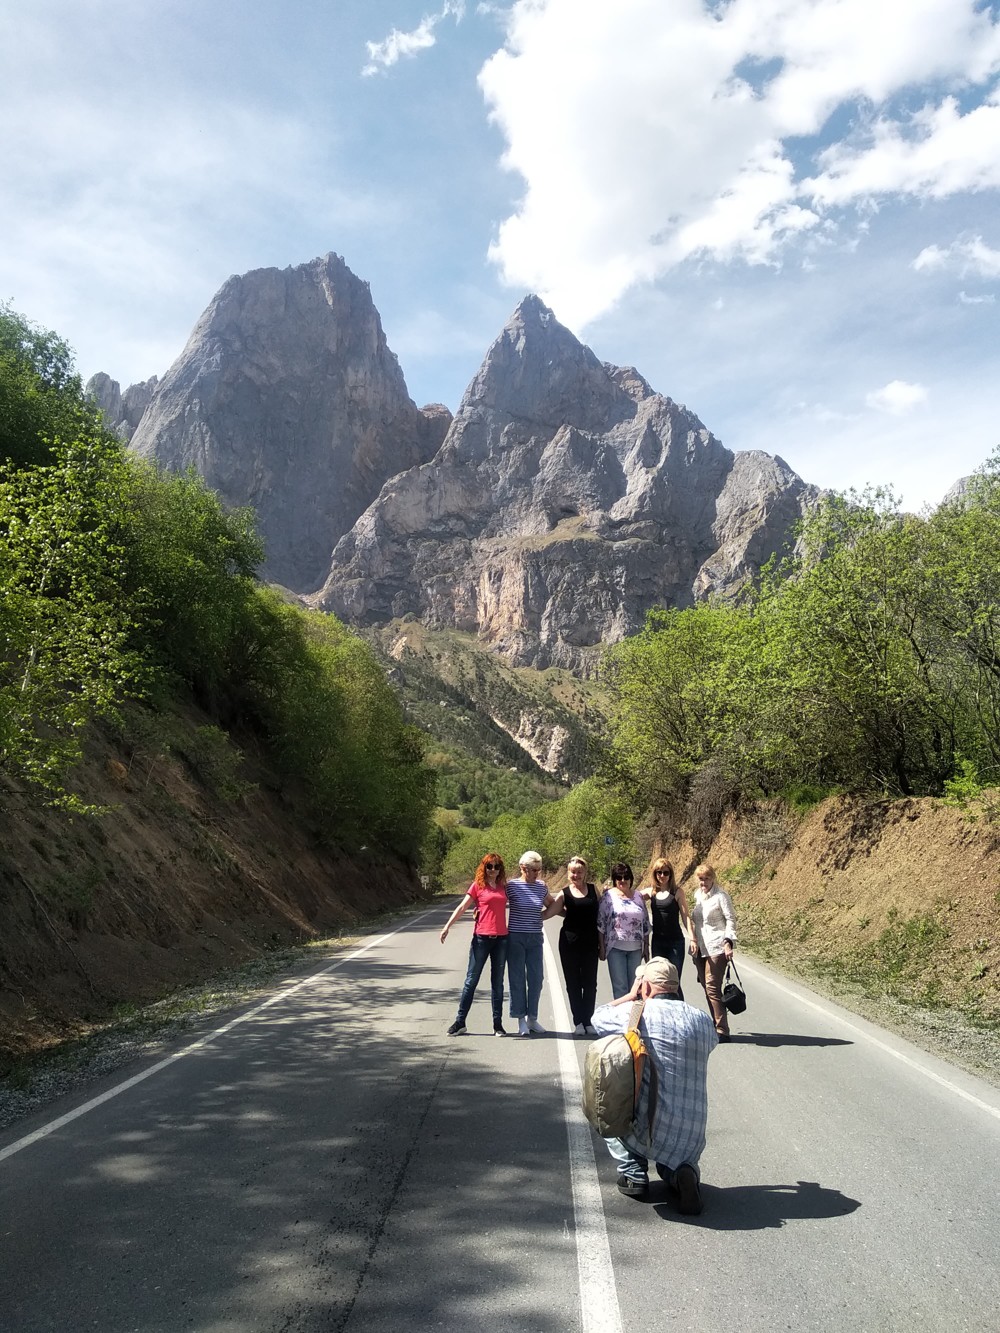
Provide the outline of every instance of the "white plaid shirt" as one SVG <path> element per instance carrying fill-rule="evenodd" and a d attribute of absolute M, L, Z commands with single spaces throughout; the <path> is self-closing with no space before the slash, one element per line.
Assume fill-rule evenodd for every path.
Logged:
<path fill-rule="evenodd" d="M 719 1042 L 710 1015 L 684 1002 L 662 996 L 653 996 L 647 1001 L 638 1027 L 658 1073 L 658 1091 L 651 1141 L 646 1141 L 650 1076 L 647 1060 L 635 1125 L 643 1136 L 625 1135 L 621 1140 L 630 1151 L 674 1170 L 684 1162 L 696 1165 L 705 1147 L 708 1110 L 707 1087 L 707 1059 Z M 593 1024 L 600 1036 L 626 1031 L 632 1004 L 604 1005 L 594 1013 Z"/>

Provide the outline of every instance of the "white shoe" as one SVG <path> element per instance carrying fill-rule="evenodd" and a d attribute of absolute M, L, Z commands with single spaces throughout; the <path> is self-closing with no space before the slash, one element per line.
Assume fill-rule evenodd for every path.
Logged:
<path fill-rule="evenodd" d="M 546 1033 L 546 1029 L 540 1024 L 537 1018 L 529 1017 L 527 1021 L 528 1027 L 532 1033 L 542 1034 Z"/>
<path fill-rule="evenodd" d="M 581 1023 L 579 1023 L 575 1026 L 573 1035 L 578 1037 L 586 1035 L 584 1025 Z"/>
<path fill-rule="evenodd" d="M 525 1037 L 530 1035 L 530 1028 L 527 1020 L 524 1016 L 518 1019 L 518 1036 Z"/>

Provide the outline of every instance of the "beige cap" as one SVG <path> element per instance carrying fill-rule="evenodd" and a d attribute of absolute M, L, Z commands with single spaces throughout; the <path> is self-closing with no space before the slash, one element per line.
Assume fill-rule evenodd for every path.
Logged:
<path fill-rule="evenodd" d="M 637 970 L 637 975 L 642 981 L 647 982 L 654 986 L 663 987 L 669 990 L 677 990 L 679 986 L 678 972 L 674 964 L 665 958 L 655 957 L 648 962 L 640 966 Z"/>

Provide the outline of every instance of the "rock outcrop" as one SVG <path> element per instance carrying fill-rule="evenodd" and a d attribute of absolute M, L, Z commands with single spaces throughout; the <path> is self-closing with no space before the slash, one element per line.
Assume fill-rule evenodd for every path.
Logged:
<path fill-rule="evenodd" d="M 183 352 L 159 385 L 131 441 L 135 451 L 177 471 L 193 466 L 229 506 L 253 505 L 266 552 L 263 575 L 299 592 L 314 589 L 327 576 L 333 546 L 374 499 L 387 478 L 434 456 L 450 423 L 450 413 L 437 405 L 422 413 L 410 399 L 397 360 L 389 349 L 368 286 L 354 275 L 339 256 L 331 254 L 295 268 L 259 270 L 228 279 L 199 320 Z"/>
<path fill-rule="evenodd" d="M 142 418 L 152 399 L 159 380 L 155 375 L 148 380 L 130 386 L 122 393 L 119 383 L 103 372 L 98 372 L 87 382 L 86 391 L 97 403 L 111 427 L 127 442 L 131 440 Z"/>
<path fill-rule="evenodd" d="M 328 578 L 310 601 L 350 622 L 376 624 L 411 614 L 429 626 L 470 631 L 517 664 L 588 671 L 601 645 L 636 631 L 652 606 L 686 605 L 711 593 L 731 594 L 786 542 L 791 526 L 816 495 L 781 460 L 762 453 L 733 454 L 687 409 L 654 391 L 636 370 L 601 363 L 536 297 L 526 297 L 496 340 L 465 395 L 436 458 L 393 477 L 335 548 Z"/>

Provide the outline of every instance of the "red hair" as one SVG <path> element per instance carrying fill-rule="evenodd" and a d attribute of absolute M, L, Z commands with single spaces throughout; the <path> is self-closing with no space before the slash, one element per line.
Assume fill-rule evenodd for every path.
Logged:
<path fill-rule="evenodd" d="M 497 852 L 487 852 L 482 859 L 476 870 L 474 880 L 475 885 L 481 888 L 487 887 L 487 883 L 485 867 L 487 862 L 495 862 L 499 864 L 499 872 L 495 883 L 496 887 L 504 887 L 506 883 L 505 870 L 503 859 Z"/>

